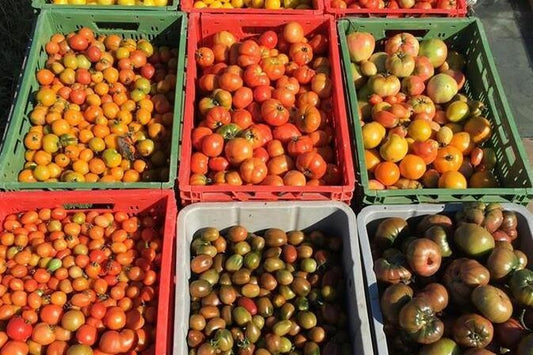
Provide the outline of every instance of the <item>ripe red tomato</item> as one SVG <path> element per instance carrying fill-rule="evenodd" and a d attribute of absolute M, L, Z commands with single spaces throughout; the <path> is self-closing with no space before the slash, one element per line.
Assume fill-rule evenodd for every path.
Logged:
<path fill-rule="evenodd" d="M 214 157 L 219 156 L 222 152 L 224 148 L 224 138 L 220 134 L 214 133 L 207 136 L 202 140 L 201 147 L 202 147 L 201 151 L 209 157 Z"/>
<path fill-rule="evenodd" d="M 252 157 L 243 161 L 240 166 L 239 170 L 241 177 L 244 182 L 254 184 L 258 184 L 262 182 L 267 175 L 268 170 L 266 165 L 261 159 Z"/>
<path fill-rule="evenodd" d="M 225 146 L 224 150 L 225 156 L 228 162 L 233 165 L 237 165 L 241 163 L 245 160 L 251 158 L 253 155 L 253 147 L 251 143 L 244 138 L 238 137 L 228 141 Z"/>
<path fill-rule="evenodd" d="M 300 136 L 298 137 L 294 137 L 296 138 L 290 140 L 287 145 L 287 150 L 290 156 L 297 156 L 304 153 L 312 151 L 314 147 L 313 142 L 313 140 L 308 136 Z"/>
<path fill-rule="evenodd" d="M 233 97 L 233 102 L 232 102 L 235 109 L 242 109 L 246 107 L 252 103 L 253 101 L 253 92 L 250 88 L 246 87 L 241 87 L 235 91 Z"/>
<path fill-rule="evenodd" d="M 31 336 L 32 332 L 32 326 L 28 323 L 21 317 L 14 317 L 9 320 L 6 328 L 6 332 L 8 336 L 12 339 L 16 341 L 20 341 L 24 342 Z"/>
<path fill-rule="evenodd" d="M 313 151 L 304 153 L 298 156 L 296 160 L 296 168 L 301 172 L 307 177 L 313 179 L 320 179 L 325 175 L 327 167 L 326 161 L 316 152 Z"/>
<path fill-rule="evenodd" d="M 208 111 L 205 119 L 205 123 L 208 128 L 214 130 L 218 128 L 231 122 L 231 116 L 229 111 L 223 107 L 214 107 Z"/>
<path fill-rule="evenodd" d="M 310 83 L 313 77 L 316 73 L 313 69 L 309 68 L 307 65 L 303 65 L 299 67 L 294 71 L 293 76 L 299 83 L 299 84 L 304 85 Z"/>
<path fill-rule="evenodd" d="M 201 47 L 196 50 L 195 54 L 195 58 L 196 62 L 200 67 L 204 68 L 213 65 L 215 58 L 213 51 L 210 48 L 206 47 Z"/>
<path fill-rule="evenodd" d="M 259 45 L 253 40 L 244 40 L 238 47 L 238 53 L 237 64 L 242 67 L 246 67 L 253 64 L 258 64 L 261 59 L 261 53 Z"/>
<path fill-rule="evenodd" d="M 191 172 L 198 174 L 205 174 L 208 172 L 208 168 L 209 158 L 208 156 L 204 154 L 199 152 L 196 152 L 192 154 L 191 159 Z"/>
<path fill-rule="evenodd" d="M 229 164 L 228 160 L 224 157 L 215 157 L 210 159 L 209 158 L 208 167 L 209 169 L 216 172 L 220 171 L 224 171 L 228 168 Z"/>
<path fill-rule="evenodd" d="M 258 64 L 254 64 L 246 67 L 246 68 L 243 74 L 244 83 L 249 87 L 252 88 L 263 85 L 268 86 L 270 85 L 270 81 L 269 77 L 266 72 L 263 71 L 262 67 Z"/>
<path fill-rule="evenodd" d="M 290 77 L 285 75 L 280 78 L 280 79 L 276 81 L 276 87 L 277 89 L 281 89 L 281 88 L 289 90 L 294 95 L 298 94 L 300 89 L 300 85 L 297 79 L 293 77 Z"/>
<path fill-rule="evenodd" d="M 296 99 L 294 94 L 292 92 L 285 88 L 279 88 L 272 91 L 272 97 L 277 100 L 279 100 L 286 108 L 290 108 L 295 105 L 294 104 Z"/>
<path fill-rule="evenodd" d="M 301 66 L 307 64 L 311 62 L 313 58 L 313 49 L 309 44 L 305 43 L 295 43 L 291 45 L 289 52 L 290 59 L 298 65 Z"/>
<path fill-rule="evenodd" d="M 273 134 L 273 138 L 279 140 L 284 144 L 288 144 L 288 142 L 302 135 L 300 131 L 294 124 L 290 123 L 286 123 L 286 124 L 276 127 L 274 129 L 272 133 Z"/>
<path fill-rule="evenodd" d="M 192 143 L 193 147 L 197 150 L 201 150 L 202 144 L 203 139 L 207 136 L 213 133 L 212 130 L 206 127 L 199 127 L 194 129 L 193 128 L 192 137 Z"/>
<path fill-rule="evenodd" d="M 87 345 L 92 345 L 96 342 L 97 336 L 97 329 L 93 326 L 87 324 L 83 324 L 76 332 L 76 339 L 80 344 Z"/>
<path fill-rule="evenodd" d="M 268 99 L 262 103 L 261 108 L 261 112 L 263 120 L 267 123 L 272 126 L 280 126 L 288 122 L 289 118 L 289 112 L 285 106 L 278 100 L 274 99 Z"/>
<path fill-rule="evenodd" d="M 272 49 L 276 47 L 278 40 L 277 34 L 273 31 L 269 30 L 262 33 L 259 37 L 259 44 L 268 48 Z"/>
<path fill-rule="evenodd" d="M 314 54 L 321 55 L 325 54 L 328 52 L 329 40 L 327 36 L 322 34 L 315 34 L 308 43 L 312 47 Z"/>
<path fill-rule="evenodd" d="M 274 81 L 280 79 L 285 73 L 285 66 L 283 62 L 277 57 L 267 57 L 261 60 L 261 66 L 262 70 L 266 73 L 270 80 Z"/>
<path fill-rule="evenodd" d="M 243 79 L 237 74 L 229 72 L 226 71 L 226 72 L 219 76 L 217 82 L 219 87 L 230 92 L 233 92 L 237 90 L 243 86 Z"/>
<path fill-rule="evenodd" d="M 107 310 L 103 320 L 104 325 L 109 329 L 116 330 L 121 329 L 125 326 L 126 322 L 126 317 L 125 313 L 123 309 L 119 307 L 109 307 Z"/>
<path fill-rule="evenodd" d="M 253 123 L 251 113 L 248 111 L 243 109 L 239 109 L 231 112 L 231 122 L 236 124 L 243 130 L 247 128 Z"/>
<path fill-rule="evenodd" d="M 254 99 L 257 103 L 261 103 L 272 97 L 272 93 L 273 91 L 272 87 L 271 87 L 267 85 L 261 85 L 254 88 L 253 95 Z"/>

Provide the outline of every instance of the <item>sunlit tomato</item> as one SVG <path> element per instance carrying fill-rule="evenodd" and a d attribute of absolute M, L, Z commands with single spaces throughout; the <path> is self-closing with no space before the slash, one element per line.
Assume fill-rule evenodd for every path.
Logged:
<path fill-rule="evenodd" d="M 289 118 L 289 112 L 285 106 L 278 100 L 274 99 L 268 99 L 262 103 L 261 108 L 261 113 L 263 118 L 265 122 L 272 126 L 280 126 L 288 122 Z"/>
<path fill-rule="evenodd" d="M 32 334 L 31 339 L 39 344 L 44 345 L 48 345 L 54 341 L 56 337 L 53 328 L 49 324 L 43 323 L 39 323 L 34 326 Z"/>
<path fill-rule="evenodd" d="M 261 60 L 261 66 L 262 70 L 266 73 L 270 80 L 274 81 L 280 79 L 285 73 L 285 66 L 283 62 L 279 58 L 275 57 L 267 57 Z"/>
<path fill-rule="evenodd" d="M 228 162 L 233 165 L 237 165 L 250 158 L 253 156 L 253 146 L 247 139 L 238 137 L 230 140 L 225 144 L 224 150 L 225 156 Z"/>
<path fill-rule="evenodd" d="M 316 131 L 320 127 L 321 121 L 321 116 L 319 110 L 315 107 L 311 105 L 307 105 L 300 107 L 294 118 L 296 124 L 300 131 L 306 133 L 310 133 Z"/>
<path fill-rule="evenodd" d="M 287 150 L 290 156 L 297 156 L 304 153 L 312 151 L 314 146 L 313 144 L 313 140 L 308 136 L 301 136 L 297 137 L 294 137 L 296 138 L 290 140 L 287 145 Z"/>
<path fill-rule="evenodd" d="M 226 109 L 222 107 L 214 107 L 208 111 L 205 119 L 205 123 L 208 128 L 214 130 L 218 128 L 231 122 L 231 117 L 230 112 Z"/>
<path fill-rule="evenodd" d="M 272 98 L 280 101 L 285 107 L 290 108 L 295 105 L 294 104 L 296 99 L 294 94 L 292 92 L 285 88 L 279 88 L 272 91 Z"/>
<path fill-rule="evenodd" d="M 456 148 L 452 146 L 448 146 L 438 149 L 437 154 L 437 158 L 433 161 L 433 165 L 438 172 L 443 173 L 449 171 L 456 171 L 460 168 L 463 161 L 463 156 L 461 152 Z"/>
<path fill-rule="evenodd" d="M 291 21 L 284 26 L 282 34 L 284 40 L 290 43 L 295 43 L 302 42 L 304 38 L 304 32 L 303 28 L 300 23 L 299 23 L 295 21 Z"/>
<path fill-rule="evenodd" d="M 293 76 L 298 82 L 298 83 L 302 85 L 309 84 L 316 73 L 313 69 L 310 68 L 306 65 L 304 65 L 299 67 L 294 71 Z"/>
<path fill-rule="evenodd" d="M 301 66 L 307 64 L 311 62 L 313 58 L 313 49 L 309 44 L 305 43 L 295 43 L 291 45 L 289 52 L 290 59 L 298 65 Z"/>
<path fill-rule="evenodd" d="M 314 179 L 319 179 L 323 177 L 326 172 L 327 166 L 326 162 L 321 155 L 316 152 L 311 151 L 299 155 L 296 160 L 296 168 L 303 173 L 306 177 Z"/>
<path fill-rule="evenodd" d="M 274 128 L 272 134 L 273 134 L 273 138 L 278 140 L 282 142 L 284 144 L 286 144 L 293 139 L 294 139 L 302 135 L 300 131 L 294 124 L 290 123 L 285 124 Z"/>
<path fill-rule="evenodd" d="M 102 321 L 103 321 L 104 325 L 109 329 L 116 330 L 120 329 L 124 327 L 126 323 L 126 317 L 125 313 L 123 309 L 119 307 L 112 307 L 108 308 L 104 317 Z"/>
<path fill-rule="evenodd" d="M 18 341 L 13 341 L 9 340 L 11 341 L 6 342 L 0 350 L 0 355 L 26 355 L 29 353 L 29 349 L 28 345 L 24 342 Z"/>
<path fill-rule="evenodd" d="M 214 133 L 207 136 L 202 140 L 201 147 L 202 152 L 209 157 L 214 157 L 219 156 L 222 152 L 224 148 L 224 138 L 218 134 Z"/>
<path fill-rule="evenodd" d="M 21 317 L 15 317 L 10 319 L 7 325 L 6 330 L 7 335 L 12 339 L 16 341 L 20 341 L 24 342 L 31 336 L 32 332 L 32 326 L 28 323 Z"/>
<path fill-rule="evenodd" d="M 262 160 L 258 158 L 251 158 L 244 160 L 241 164 L 239 169 L 241 177 L 243 181 L 248 183 L 257 184 L 261 183 L 267 175 L 268 171 L 266 164 Z"/>
<path fill-rule="evenodd" d="M 217 82 L 219 87 L 230 92 L 234 92 L 235 91 L 243 86 L 243 79 L 238 75 L 234 73 L 228 72 L 226 72 L 221 75 L 218 78 Z"/>
<path fill-rule="evenodd" d="M 233 110 L 231 113 L 231 122 L 236 124 L 243 130 L 249 127 L 252 123 L 252 116 L 250 112 L 246 110 L 242 109 L 237 109 L 239 110 Z"/>
<path fill-rule="evenodd" d="M 238 53 L 237 64 L 242 67 L 246 67 L 253 64 L 258 64 L 261 59 L 261 54 L 259 45 L 255 41 L 251 40 L 246 40 L 239 44 Z"/>
<path fill-rule="evenodd" d="M 251 89 L 247 87 L 241 87 L 235 91 L 233 96 L 233 100 L 232 103 L 235 109 L 242 109 L 246 107 L 251 104 L 254 98 L 252 89 Z"/>
<path fill-rule="evenodd" d="M 258 40 L 260 45 L 264 46 L 271 49 L 276 47 L 278 40 L 277 34 L 273 31 L 268 30 L 264 32 L 260 35 Z"/>
<path fill-rule="evenodd" d="M 210 48 L 206 47 L 201 47 L 196 50 L 195 55 L 195 59 L 197 64 L 201 67 L 206 67 L 210 66 L 214 63 L 215 57 L 213 52 Z"/>
<path fill-rule="evenodd" d="M 244 83 L 251 88 L 255 88 L 259 86 L 270 86 L 270 81 L 269 77 L 259 64 L 248 65 L 245 70 L 243 74 Z"/>

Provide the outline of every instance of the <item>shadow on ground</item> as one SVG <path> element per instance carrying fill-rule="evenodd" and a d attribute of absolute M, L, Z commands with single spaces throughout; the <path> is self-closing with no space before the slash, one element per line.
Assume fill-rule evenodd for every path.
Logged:
<path fill-rule="evenodd" d="M 33 11 L 30 0 L 0 0 L 0 38 L 2 38 L 2 49 L 0 52 L 0 137 L 2 137 L 4 127 L 12 101 L 13 96 L 18 80 L 24 56 L 26 52 L 26 47 L 31 34 L 33 22 Z"/>

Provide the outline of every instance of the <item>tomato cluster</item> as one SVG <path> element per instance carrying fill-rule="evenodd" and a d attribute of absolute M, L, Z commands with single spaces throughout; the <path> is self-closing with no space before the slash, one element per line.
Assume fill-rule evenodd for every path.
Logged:
<path fill-rule="evenodd" d="M 450 10 L 457 8 L 457 0 L 392 0 L 388 1 L 380 0 L 325 0 L 327 1 L 331 1 L 331 7 L 338 9 L 369 9 L 367 10 L 386 9 L 396 10 L 405 9 L 412 9 L 429 10 L 433 9 Z"/>
<path fill-rule="evenodd" d="M 242 226 L 232 226 L 224 236 L 216 228 L 207 228 L 197 233 L 191 244 L 191 264 L 192 278 L 189 285 L 191 300 L 191 310 L 187 340 L 191 354 L 203 355 L 230 352 L 242 355 L 259 355 L 297 353 L 305 355 L 324 354 L 352 354 L 348 330 L 348 317 L 343 311 L 344 278 L 342 264 L 342 239 L 337 236 L 327 236 L 319 231 L 313 231 L 308 234 L 298 230 L 287 232 L 274 228 L 266 230 L 262 236 L 250 233 Z"/>
<path fill-rule="evenodd" d="M 122 39 L 119 35 L 96 36 L 90 28 L 82 28 L 76 33 L 53 35 L 45 47 L 48 58 L 44 67 L 35 74 L 40 87 L 36 94 L 36 105 L 28 116 L 32 125 L 24 139 L 26 164 L 17 179 L 22 182 L 118 182 L 163 181 L 168 178 L 168 166 L 176 76 L 176 50 L 165 47 L 155 48 L 146 40 Z"/>
<path fill-rule="evenodd" d="M 467 81 L 463 69 L 466 63 L 462 55 L 448 47 L 445 42 L 437 38 L 430 38 L 420 41 L 410 33 L 400 33 L 376 43 L 372 33 L 354 32 L 346 36 L 351 62 L 351 73 L 357 92 L 359 114 L 361 121 L 366 168 L 369 173 L 369 185 L 371 189 L 455 188 L 454 189 L 496 187 L 498 183 L 493 171 L 496 164 L 496 152 L 485 144 L 493 134 L 490 121 L 483 116 L 484 106 L 480 101 L 475 101 L 460 92 Z"/>
<path fill-rule="evenodd" d="M 313 0 L 195 0 L 193 7 L 196 8 L 202 8 L 221 9 L 225 8 L 229 9 L 236 8 L 248 8 L 272 10 L 285 9 L 313 9 Z"/>
<path fill-rule="evenodd" d="M 111 5 L 130 6 L 152 6 L 161 7 L 169 5 L 170 0 L 46 0 L 56 5 L 96 5 L 107 6 Z"/>
<path fill-rule="evenodd" d="M 465 354 L 502 354 L 508 352 L 519 355 L 529 355 L 533 347 L 533 271 L 527 268 L 529 258 L 517 247 L 524 245 L 517 231 L 518 219 L 515 211 L 505 211 L 497 204 L 469 203 L 453 216 L 443 214 L 427 215 L 411 224 L 403 218 L 392 217 L 382 220 L 370 237 L 374 255 L 374 271 L 381 290 L 381 309 L 385 322 L 385 331 L 391 352 L 411 354 Z"/>
<path fill-rule="evenodd" d="M 294 21 L 284 26 L 280 35 L 272 31 L 266 31 L 256 38 L 249 38 L 238 43 L 232 33 L 225 31 L 214 34 L 212 46 L 198 48 L 195 54 L 200 73 L 196 82 L 199 93 L 197 111 L 198 125 L 192 130 L 191 185 L 222 184 L 236 185 L 257 184 L 277 186 L 334 185 L 342 182 L 342 172 L 335 162 L 336 158 L 333 143 L 331 96 L 333 83 L 328 75 L 331 69 L 328 57 L 329 39 L 320 33 L 306 39 L 301 25 Z"/>
<path fill-rule="evenodd" d="M 53 354 L 103 355 L 108 354 L 148 354 L 154 351 L 157 310 L 158 278 L 161 260 L 161 248 L 160 221 L 151 216 L 131 216 L 124 212 L 100 213 L 94 211 L 69 213 L 61 208 L 28 211 L 7 216 L 0 230 L 0 355 Z"/>

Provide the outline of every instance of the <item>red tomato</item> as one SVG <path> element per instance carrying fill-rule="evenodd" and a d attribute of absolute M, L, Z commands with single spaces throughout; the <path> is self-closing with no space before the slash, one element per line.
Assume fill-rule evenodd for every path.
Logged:
<path fill-rule="evenodd" d="M 277 34 L 273 31 L 269 30 L 262 33 L 259 37 L 259 44 L 266 47 L 271 49 L 276 47 L 278 40 Z"/>
<path fill-rule="evenodd" d="M 251 158 L 253 155 L 253 146 L 249 141 L 244 138 L 239 137 L 229 140 L 226 144 L 224 150 L 225 156 L 228 162 L 233 165 L 237 165 L 241 163 L 245 160 Z"/>
<path fill-rule="evenodd" d="M 242 162 L 239 169 L 241 177 L 244 182 L 254 184 L 258 184 L 262 182 L 267 175 L 268 170 L 266 165 L 261 159 L 252 157 Z"/>
<path fill-rule="evenodd" d="M 260 65 L 256 64 L 247 66 L 245 70 L 243 75 L 244 81 L 247 87 L 254 88 L 258 86 L 265 85 L 267 86 L 270 85 L 270 80 L 266 72 L 264 72 Z"/>
<path fill-rule="evenodd" d="M 242 67 L 246 67 L 253 64 L 258 64 L 261 59 L 261 53 L 259 45 L 255 41 L 251 40 L 244 40 L 238 47 L 238 53 L 237 64 Z"/>
<path fill-rule="evenodd" d="M 310 133 L 316 131 L 320 127 L 321 121 L 321 115 L 319 110 L 315 107 L 311 105 L 305 105 L 300 108 L 297 113 L 295 119 L 296 124 L 300 130 L 305 133 Z"/>
<path fill-rule="evenodd" d="M 231 122 L 236 124 L 243 130 L 247 128 L 253 123 L 251 113 L 248 111 L 243 109 L 239 109 L 237 110 L 233 110 L 231 113 Z"/>
<path fill-rule="evenodd" d="M 276 87 L 277 89 L 281 89 L 281 88 L 289 90 L 292 94 L 297 95 L 300 89 L 300 85 L 297 79 L 293 77 L 289 77 L 285 75 L 276 81 Z"/>
<path fill-rule="evenodd" d="M 275 99 L 280 101 L 285 107 L 290 108 L 295 105 L 294 104 L 296 99 L 294 94 L 292 92 L 285 88 L 278 88 L 280 89 L 275 89 L 272 93 L 272 97 Z"/>
<path fill-rule="evenodd" d="M 232 103 L 235 109 L 242 109 L 248 106 L 252 102 L 254 98 L 252 89 L 251 89 L 247 87 L 241 87 L 235 91 L 233 97 Z"/>
<path fill-rule="evenodd" d="M 226 108 L 218 106 L 213 108 L 209 110 L 206 116 L 205 121 L 206 126 L 211 129 L 214 130 L 218 128 L 231 122 L 231 114 Z"/>
<path fill-rule="evenodd" d="M 191 172 L 198 174 L 205 174 L 208 172 L 208 168 L 209 158 L 205 154 L 198 152 L 196 152 L 192 154 L 191 159 Z"/>
<path fill-rule="evenodd" d="M 325 175 L 327 167 L 326 161 L 322 157 L 321 155 L 316 152 L 307 152 L 298 156 L 296 160 L 296 168 L 301 172 L 307 177 L 313 179 L 320 179 Z"/>
<path fill-rule="evenodd" d="M 245 297 L 239 297 L 238 302 L 237 302 L 239 306 L 244 307 L 252 316 L 256 315 L 258 311 L 257 306 L 253 300 L 249 298 Z"/>
<path fill-rule="evenodd" d="M 228 168 L 229 164 L 228 160 L 226 158 L 222 157 L 216 157 L 209 159 L 208 165 L 209 169 L 216 172 L 220 171 L 224 171 Z"/>
<path fill-rule="evenodd" d="M 125 313 L 123 309 L 119 307 L 109 307 L 103 319 L 104 325 L 109 329 L 116 330 L 120 329 L 124 327 L 126 323 L 126 317 Z"/>
<path fill-rule="evenodd" d="M 278 100 L 274 99 L 268 99 L 262 103 L 261 108 L 261 113 L 263 118 L 265 122 L 272 126 L 280 126 L 288 122 L 289 118 L 289 112 L 285 106 Z"/>
<path fill-rule="evenodd" d="M 76 339 L 80 344 L 87 345 L 92 345 L 96 342 L 97 336 L 97 329 L 94 327 L 90 325 L 84 324 L 76 331 Z"/>
<path fill-rule="evenodd" d="M 265 85 L 262 85 L 255 87 L 253 93 L 253 97 L 256 102 L 261 103 L 271 98 L 273 90 L 271 86 Z"/>
<path fill-rule="evenodd" d="M 197 150 L 201 150 L 202 146 L 202 142 L 204 138 L 212 134 L 212 130 L 206 127 L 199 127 L 192 130 L 192 143 L 193 147 Z"/>
<path fill-rule="evenodd" d="M 289 154 L 289 155 L 294 156 L 293 157 L 303 153 L 312 151 L 314 147 L 313 142 L 313 140 L 308 136 L 301 136 L 297 137 L 294 137 L 296 138 L 290 140 L 287 145 L 287 150 Z"/>
<path fill-rule="evenodd" d="M 31 336 L 32 332 L 32 326 L 28 323 L 21 317 L 14 317 L 10 319 L 7 325 L 6 330 L 7 335 L 12 339 L 16 341 L 20 341 L 24 342 Z"/>
<path fill-rule="evenodd" d="M 204 68 L 213 65 L 215 58 L 213 51 L 210 48 L 206 47 L 201 47 L 196 50 L 195 55 L 196 62 L 200 67 Z"/>
<path fill-rule="evenodd" d="M 291 45 L 289 52 L 290 59 L 295 63 L 300 66 L 307 64 L 311 62 L 313 58 L 313 49 L 309 44 L 305 43 L 295 43 Z"/>
<path fill-rule="evenodd" d="M 27 355 L 29 351 L 29 347 L 28 346 L 25 342 L 17 341 L 9 341 L 1 348 L 0 353 L 0 355 Z"/>
<path fill-rule="evenodd" d="M 273 132 L 273 138 L 279 140 L 284 144 L 288 144 L 289 141 L 298 137 L 302 135 L 300 131 L 294 124 L 290 123 L 285 124 L 274 128 Z"/>
<path fill-rule="evenodd" d="M 218 134 L 214 133 L 207 136 L 202 140 L 201 151 L 209 157 L 214 157 L 219 156 L 222 152 L 224 148 L 224 138 Z"/>
<path fill-rule="evenodd" d="M 243 79 L 238 75 L 234 73 L 228 72 L 226 72 L 219 76 L 217 82 L 220 88 L 221 88 L 230 92 L 234 92 L 235 91 L 243 86 Z"/>
<path fill-rule="evenodd" d="M 270 80 L 274 81 L 280 79 L 284 75 L 285 71 L 285 66 L 283 62 L 277 57 L 267 57 L 261 60 L 261 66 L 262 70 L 266 73 Z"/>

